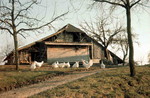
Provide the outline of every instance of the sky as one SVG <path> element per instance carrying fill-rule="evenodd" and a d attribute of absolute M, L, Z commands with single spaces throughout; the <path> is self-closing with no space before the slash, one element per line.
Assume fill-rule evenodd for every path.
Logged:
<path fill-rule="evenodd" d="M 91 9 L 92 0 L 72 0 L 71 4 L 69 1 L 71 0 L 42 0 L 40 6 L 34 6 L 32 12 L 34 15 L 38 15 L 38 18 L 43 18 L 41 17 L 45 16 L 43 20 L 43 21 L 47 22 L 47 21 L 51 20 L 55 9 L 55 15 L 53 16 L 56 16 L 66 12 L 69 11 L 69 12 L 67 15 L 53 23 L 52 24 L 55 28 L 56 29 L 50 29 L 52 30 L 46 29 L 42 31 L 44 32 L 38 33 L 29 32 L 27 36 L 26 34 L 26 39 L 20 36 L 18 36 L 20 45 L 25 45 L 42 38 L 55 32 L 64 26 L 69 23 L 79 28 L 80 28 L 79 24 L 81 24 L 85 21 L 93 21 L 99 14 L 100 16 L 100 9 L 96 7 L 92 8 Z M 141 45 L 134 44 L 134 45 L 135 57 L 134 55 L 135 61 L 145 64 L 147 63 L 147 55 L 150 51 L 150 10 L 144 11 L 143 11 L 140 9 L 137 10 L 133 10 L 132 13 L 132 28 L 134 32 L 138 34 L 138 41 L 140 44 Z M 11 45 L 13 44 L 13 40 L 11 36 L 9 34 L 5 33 L 0 33 L 0 52 L 2 52 L 2 51 L 7 44 Z M 124 24 L 126 24 L 125 21 L 126 23 L 125 11 L 118 7 L 118 8 L 115 14 L 113 14 L 120 18 L 120 21 L 123 21 Z M 121 57 L 122 55 L 122 53 L 116 51 L 110 48 L 110 50 L 116 52 L 117 55 Z M 108 6 L 103 6 L 106 7 Z M 22 1 L 24 0 L 20 0 Z"/>

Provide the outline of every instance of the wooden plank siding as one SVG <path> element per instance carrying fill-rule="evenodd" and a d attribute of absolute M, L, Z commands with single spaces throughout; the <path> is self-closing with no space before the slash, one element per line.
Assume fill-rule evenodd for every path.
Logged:
<path fill-rule="evenodd" d="M 97 43 L 93 42 L 93 48 L 92 46 L 93 50 L 93 53 L 92 51 L 93 57 L 92 58 L 94 63 L 99 63 L 100 60 L 105 58 L 104 55 L 104 53 L 101 46 Z"/>
<path fill-rule="evenodd" d="M 63 62 L 70 62 L 81 61 L 81 59 L 83 59 L 88 60 L 90 55 L 89 51 L 89 47 L 87 46 L 79 46 L 81 47 L 77 46 L 48 46 L 47 49 L 47 60 L 48 58 L 47 62 L 49 63 L 52 63 L 56 61 Z"/>
<path fill-rule="evenodd" d="M 31 53 L 30 53 L 26 51 L 23 51 L 19 52 L 19 62 L 22 64 L 31 64 Z"/>

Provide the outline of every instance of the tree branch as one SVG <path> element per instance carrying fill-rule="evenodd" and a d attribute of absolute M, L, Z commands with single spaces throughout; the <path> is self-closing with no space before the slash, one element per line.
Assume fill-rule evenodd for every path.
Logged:
<path fill-rule="evenodd" d="M 141 1 L 142 0 L 139 0 L 137 1 L 132 4 L 131 4 L 130 8 L 131 8 L 135 5 Z"/>
<path fill-rule="evenodd" d="M 119 33 L 125 30 L 121 28 L 123 27 L 120 27 L 116 30 L 115 31 L 109 38 L 107 42 L 107 45 L 111 44 L 109 43 L 112 42 L 113 39 L 112 38 Z"/>
<path fill-rule="evenodd" d="M 123 0 L 120 0 L 124 3 L 125 6 L 126 4 L 127 3 Z"/>
<path fill-rule="evenodd" d="M 19 33 L 22 37 L 26 39 L 26 37 L 21 33 Z"/>
<path fill-rule="evenodd" d="M 114 5 L 120 6 L 125 8 L 125 5 L 113 2 L 105 0 L 95 0 L 93 1 L 99 2 L 103 2 L 108 3 Z"/>
<path fill-rule="evenodd" d="M 0 18 L 0 22 L 1 22 L 5 24 L 8 24 L 11 28 L 12 26 L 13 25 L 6 20 L 1 20 Z"/>
<path fill-rule="evenodd" d="M 17 15 L 23 18 L 25 18 L 29 20 L 40 21 L 42 21 L 37 19 L 38 18 L 33 18 L 23 15 Z"/>
<path fill-rule="evenodd" d="M 7 31 L 12 35 L 14 34 L 10 31 L 10 29 L 0 26 L 1 31 L 2 30 L 6 30 Z"/>
<path fill-rule="evenodd" d="M 23 28 L 20 29 L 16 32 L 19 33 L 21 31 L 30 31 L 40 29 L 50 24 L 59 18 L 67 14 L 68 12 L 65 13 L 60 15 L 56 17 L 51 21 L 45 24 L 38 27 L 32 28 L 27 28 L 29 29 Z"/>
<path fill-rule="evenodd" d="M 0 6 L 0 10 L 1 8 L 5 8 L 10 11 L 12 10 L 8 7 L 6 6 L 5 6 Z"/>
<path fill-rule="evenodd" d="M 7 12 L 3 13 L 0 14 L 1 18 L 7 17 L 10 16 L 11 13 L 9 12 L 5 13 Z M 9 16 L 7 16 L 7 15 L 8 15 Z"/>
<path fill-rule="evenodd" d="M 24 11 L 26 11 L 30 8 L 31 8 L 32 5 L 36 3 L 34 2 L 32 2 L 29 6 L 24 9 L 20 10 L 16 16 L 15 19 L 16 20 L 19 15 L 20 17 L 20 13 Z"/>
<path fill-rule="evenodd" d="M 27 22 L 21 21 L 19 23 L 18 22 L 16 26 L 17 28 L 20 24 L 24 24 L 28 26 L 32 26 Z"/>

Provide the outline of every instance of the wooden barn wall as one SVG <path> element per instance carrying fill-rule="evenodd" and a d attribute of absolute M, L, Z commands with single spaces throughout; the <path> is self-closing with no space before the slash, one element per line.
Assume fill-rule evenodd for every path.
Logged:
<path fill-rule="evenodd" d="M 19 59 L 19 64 L 30 64 L 31 62 L 31 58 L 30 53 L 26 50 L 21 50 L 23 51 L 19 51 L 19 56 L 18 61 Z M 7 63 L 5 64 L 15 64 L 15 61 L 14 54 L 10 55 L 7 59 Z"/>
<path fill-rule="evenodd" d="M 49 62 L 50 64 L 56 61 L 63 62 L 70 62 L 81 61 L 81 59 L 83 59 L 88 60 L 89 58 L 89 48 L 86 46 L 79 46 L 81 47 L 73 46 L 48 46 L 47 51 L 48 64 Z"/>
<path fill-rule="evenodd" d="M 19 53 L 19 58 L 18 59 L 20 64 L 30 64 L 34 61 L 36 60 L 37 61 L 47 61 L 46 55 L 47 51 L 46 53 L 47 48 L 46 50 L 46 45 L 45 44 L 40 42 L 41 43 L 36 43 L 36 45 L 34 45 L 26 49 L 20 50 Z M 8 60 L 8 62 L 7 64 L 15 64 L 15 62 L 13 54 L 12 55 L 11 54 L 7 60 Z"/>
<path fill-rule="evenodd" d="M 100 59 L 104 58 L 104 52 L 101 48 L 97 43 L 93 43 L 93 59 Z"/>
<path fill-rule="evenodd" d="M 78 33 L 72 32 L 65 32 L 64 30 L 64 32 L 57 35 L 55 35 L 52 37 L 44 41 L 57 42 L 91 42 L 91 40 L 86 36 L 85 35 L 85 34 Z"/>
<path fill-rule="evenodd" d="M 57 36 L 57 39 L 53 42 L 73 42 L 73 34 L 65 32 L 61 33 Z"/>
<path fill-rule="evenodd" d="M 31 64 L 31 52 L 30 54 L 27 50 L 25 51 L 20 51 L 19 54 L 19 63 L 22 64 Z"/>

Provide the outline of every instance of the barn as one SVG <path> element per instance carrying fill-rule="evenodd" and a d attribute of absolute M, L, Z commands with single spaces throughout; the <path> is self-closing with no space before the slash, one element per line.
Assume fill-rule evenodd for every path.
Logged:
<path fill-rule="evenodd" d="M 43 61 L 49 64 L 50 64 L 56 61 L 63 62 L 70 62 L 81 61 L 81 59 L 83 59 L 87 60 L 91 59 L 95 62 L 93 63 L 99 63 L 99 61 L 106 58 L 105 56 L 104 55 L 104 49 L 102 45 L 95 40 L 90 37 L 84 32 L 81 30 L 70 24 L 68 24 L 66 25 L 55 33 L 48 36 L 30 44 L 25 46 L 18 49 L 19 55 L 19 63 L 22 64 L 29 64 L 34 61 Z M 107 51 L 108 56 L 107 59 L 110 61 L 116 64 L 121 63 L 123 62 L 120 58 L 110 51 L 108 49 Z M 14 64 L 14 56 L 13 52 L 7 56 L 5 60 L 7 60 L 7 64 Z"/>

